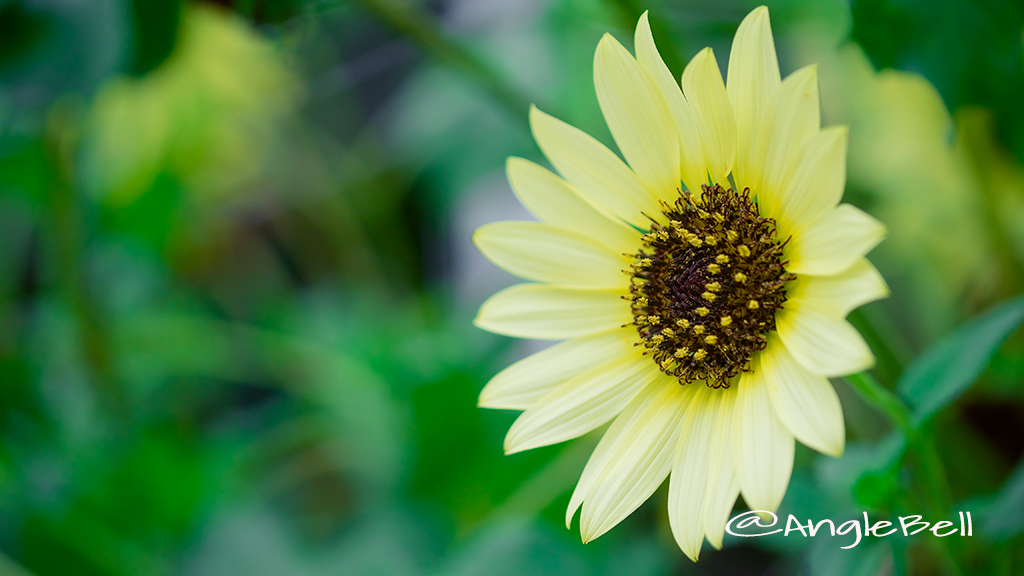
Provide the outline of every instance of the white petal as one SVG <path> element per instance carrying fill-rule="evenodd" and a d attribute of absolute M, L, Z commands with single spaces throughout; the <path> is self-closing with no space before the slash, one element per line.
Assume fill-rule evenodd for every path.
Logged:
<path fill-rule="evenodd" d="M 571 500 L 567 514 L 567 524 L 581 501 L 583 506 L 580 522 L 582 540 L 587 543 L 605 533 L 640 506 L 661 484 L 668 475 L 673 463 L 683 411 L 692 388 L 681 386 L 673 379 L 662 376 L 638 395 L 614 421 L 586 466 Z"/>
<path fill-rule="evenodd" d="M 679 188 L 679 141 L 672 118 L 666 104 L 651 80 L 625 48 L 609 34 L 605 34 L 597 48 L 594 64 L 594 77 L 597 96 L 605 119 L 620 150 L 639 178 L 643 181 L 654 198 L 662 198 Z"/>
<path fill-rule="evenodd" d="M 498 266 L 522 278 L 561 285 L 567 287 L 629 290 L 629 278 L 622 271 L 628 267 L 631 259 L 619 254 L 614 254 L 606 247 L 584 236 L 542 223 L 509 221 L 487 224 L 477 229 L 473 236 L 473 241 L 484 255 Z"/>
<path fill-rule="evenodd" d="M 799 157 L 807 140 L 819 132 L 820 126 L 819 96 L 816 66 L 812 65 L 796 71 L 784 80 L 769 105 L 761 136 L 766 144 L 764 159 L 764 176 L 760 187 L 756 191 L 762 215 L 779 216 L 785 201 L 784 195 L 797 169 Z"/>
<path fill-rule="evenodd" d="M 861 210 L 849 204 L 841 204 L 833 210 L 826 212 L 811 222 L 803 229 L 793 234 L 792 239 L 786 247 L 787 270 L 796 274 L 823 275 L 834 275 L 847 269 L 879 243 L 885 237 L 885 228 L 880 222 Z"/>
<path fill-rule="evenodd" d="M 794 452 L 794 437 L 778 418 L 770 400 L 768 386 L 756 357 L 753 361 L 753 371 L 742 374 L 738 382 L 736 411 L 734 415 L 735 453 L 735 465 L 744 499 L 751 510 L 776 511 L 783 498 L 792 472 Z"/>
<path fill-rule="evenodd" d="M 641 181 L 624 162 L 602 144 L 584 132 L 532 107 L 530 113 L 530 122 L 535 139 L 545 155 L 563 177 L 574 186 L 592 203 L 611 215 L 640 228 L 647 229 L 651 223 L 642 213 L 653 215 L 660 213 L 657 203 L 652 198 Z"/>
<path fill-rule="evenodd" d="M 767 347 L 761 354 L 761 368 L 765 375 L 773 407 L 781 421 L 802 443 L 823 453 L 837 457 L 843 454 L 845 442 L 845 429 L 843 415 L 838 396 L 826 377 L 809 372 L 795 360 L 777 336 L 771 336 Z"/>
<path fill-rule="evenodd" d="M 725 526 L 739 493 L 739 482 L 735 472 L 734 457 L 734 447 L 733 418 L 737 395 L 734 387 L 717 391 L 721 396 L 721 407 L 709 453 L 709 466 L 703 518 L 704 528 L 708 542 L 717 549 L 722 548 Z"/>
<path fill-rule="evenodd" d="M 781 212 L 778 219 L 779 233 L 781 237 L 786 237 L 794 230 L 798 230 L 830 209 L 834 209 L 841 200 L 846 180 L 846 162 L 848 130 L 845 126 L 825 128 L 807 139 L 795 172 L 786 190 L 781 193 Z"/>
<path fill-rule="evenodd" d="M 761 6 L 750 12 L 744 19 L 737 30 L 733 41 L 728 65 L 727 88 L 736 119 L 737 138 L 736 161 L 733 173 L 738 188 L 751 187 L 755 192 L 760 184 L 763 168 L 764 152 L 758 150 L 760 130 L 770 100 L 781 84 L 781 80 L 767 7 Z"/>
<path fill-rule="evenodd" d="M 717 391 L 703 386 L 696 390 L 685 414 L 670 478 L 668 505 L 670 527 L 677 543 L 685 554 L 694 562 L 698 559 L 704 536 L 704 514 L 711 449 L 719 419 L 721 396 Z"/>
<path fill-rule="evenodd" d="M 811 302 L 813 306 L 821 307 L 834 317 L 844 317 L 852 310 L 867 303 L 887 297 L 890 293 L 887 285 L 875 267 L 866 258 L 860 258 L 849 268 L 833 276 L 799 276 L 789 291 L 789 299 Z"/>
<path fill-rule="evenodd" d="M 545 168 L 522 158 L 510 157 L 507 162 L 506 170 L 512 188 L 522 204 L 539 219 L 549 224 L 587 236 L 609 247 L 617 254 L 636 252 L 639 245 L 639 233 L 634 229 L 611 217 L 605 215 L 585 200 L 583 195 L 570 184 Z"/>
<path fill-rule="evenodd" d="M 736 150 L 736 124 L 733 112 L 717 62 L 711 49 L 706 47 L 696 55 L 688 64 L 682 76 L 682 88 L 697 121 L 703 141 L 708 169 L 713 181 L 723 185 L 727 184 L 727 177 L 734 165 Z"/>
<path fill-rule="evenodd" d="M 680 144 L 680 171 L 682 180 L 690 191 L 699 191 L 701 186 L 708 183 L 707 168 L 705 163 L 703 146 L 698 125 L 679 85 L 660 56 L 651 33 L 647 12 L 641 16 L 635 31 L 634 41 L 637 61 L 650 78 L 667 104 L 675 125 Z M 674 201 L 674 189 L 669 195 L 662 198 L 668 201 Z"/>
<path fill-rule="evenodd" d="M 474 324 L 488 331 L 515 337 L 559 340 L 611 330 L 632 322 L 632 314 L 629 303 L 621 299 L 625 292 L 598 290 L 580 290 L 537 284 L 520 284 L 505 289 L 492 296 L 482 305 Z"/>
<path fill-rule="evenodd" d="M 635 328 L 631 326 L 593 335 L 571 339 L 555 345 L 521 360 L 507 367 L 492 378 L 480 393 L 478 406 L 490 408 L 525 410 L 569 378 L 601 364 L 616 361 L 634 353 L 633 345 L 637 336 Z"/>
<path fill-rule="evenodd" d="M 804 300 L 789 299 L 785 304 L 785 308 L 777 314 L 776 320 L 778 335 L 794 358 L 810 372 L 825 376 L 842 376 L 866 370 L 874 365 L 874 356 L 856 329 L 841 317 L 835 315 L 822 305 Z"/>
<path fill-rule="evenodd" d="M 604 424 L 616 415 L 646 386 L 656 379 L 661 372 L 653 361 L 636 353 L 633 357 L 621 359 L 606 365 L 598 366 L 569 380 L 547 395 L 520 415 L 506 435 L 504 447 L 506 455 L 575 438 Z"/>

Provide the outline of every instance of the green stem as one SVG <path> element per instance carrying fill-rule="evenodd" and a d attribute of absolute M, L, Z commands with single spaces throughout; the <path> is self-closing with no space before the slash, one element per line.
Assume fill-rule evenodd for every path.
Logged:
<path fill-rule="evenodd" d="M 908 451 L 912 459 L 914 475 L 925 498 L 925 505 L 929 508 L 928 513 L 940 518 L 946 518 L 952 509 L 952 494 L 933 434 L 914 425 L 911 412 L 904 402 L 892 392 L 883 386 L 868 371 L 845 377 L 847 381 L 862 400 L 885 414 L 895 427 L 901 430 L 907 437 Z M 955 574 L 961 573 L 955 557 L 946 541 L 941 541 L 941 545 L 951 569 Z"/>
<path fill-rule="evenodd" d="M 887 416 L 890 421 L 910 438 L 914 435 L 910 410 L 897 396 L 883 386 L 868 372 L 862 372 L 844 377 L 861 399 Z"/>
<path fill-rule="evenodd" d="M 53 174 L 49 188 L 52 235 L 55 251 L 57 278 L 66 299 L 70 304 L 78 325 L 80 350 L 91 377 L 100 395 L 117 411 L 124 411 L 124 399 L 116 385 L 110 349 L 110 339 L 86 276 L 83 256 L 84 246 L 80 201 L 72 184 L 72 159 L 75 146 L 78 112 L 71 103 L 63 102 L 54 106 L 46 129 L 46 143 Z"/>
<path fill-rule="evenodd" d="M 357 2 L 397 32 L 409 38 L 428 54 L 437 60 L 465 73 L 479 84 L 510 112 L 513 117 L 525 124 L 530 102 L 520 91 L 505 81 L 500 73 L 479 57 L 454 42 L 446 36 L 429 16 L 397 4 L 391 0 L 357 0 Z"/>

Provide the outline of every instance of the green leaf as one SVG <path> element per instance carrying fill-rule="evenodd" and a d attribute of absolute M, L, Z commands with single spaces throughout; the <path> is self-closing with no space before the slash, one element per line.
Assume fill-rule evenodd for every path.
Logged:
<path fill-rule="evenodd" d="M 1024 532 L 1024 463 L 1021 463 L 1010 476 L 992 502 L 980 510 L 979 516 L 981 532 L 998 541 L 1008 540 Z"/>
<path fill-rule="evenodd" d="M 818 536 L 806 556 L 807 571 L 812 576 L 874 576 L 882 573 L 892 554 L 892 550 L 888 542 L 864 538 L 857 546 L 843 550 L 841 546 L 848 546 L 854 542 L 854 532 L 849 533 L 845 536 L 829 536 L 826 529 L 825 537 Z"/>
<path fill-rule="evenodd" d="M 907 369 L 897 385 L 897 389 L 914 409 L 915 417 L 918 422 L 924 421 L 952 402 L 977 380 L 1005 339 L 1014 332 L 1024 319 L 1024 295 L 1010 300 L 969 322 L 950 335 L 933 345 L 917 358 Z"/>

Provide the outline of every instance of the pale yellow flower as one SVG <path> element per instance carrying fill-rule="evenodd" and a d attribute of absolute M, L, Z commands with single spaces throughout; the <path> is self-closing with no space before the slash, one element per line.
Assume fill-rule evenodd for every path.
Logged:
<path fill-rule="evenodd" d="M 506 170 L 516 195 L 542 222 L 501 222 L 481 227 L 473 238 L 485 255 L 500 266 L 532 282 L 500 291 L 482 306 L 476 324 L 497 334 L 566 341 L 514 364 L 495 376 L 480 394 L 481 407 L 524 410 L 508 432 L 504 450 L 511 453 L 569 440 L 612 421 L 583 472 L 567 510 L 567 525 L 581 506 L 580 527 L 584 542 L 600 536 L 636 509 L 669 477 L 669 521 L 678 545 L 696 561 L 704 539 L 720 548 L 727 518 L 740 492 L 751 509 L 776 511 L 786 491 L 793 465 L 794 438 L 827 455 L 841 455 L 845 438 L 842 409 L 828 378 L 868 369 L 875 360 L 862 338 L 844 318 L 854 308 L 887 295 L 886 284 L 864 255 L 884 237 L 882 224 L 855 207 L 839 203 L 845 184 L 846 128 L 820 128 L 816 67 L 806 67 L 781 80 L 766 7 L 757 8 L 742 21 L 732 45 L 726 85 L 711 49 L 704 49 L 689 62 L 678 85 L 657 52 L 645 13 L 635 31 L 635 58 L 608 34 L 598 43 L 594 71 L 599 104 L 625 162 L 589 135 L 533 108 L 530 118 L 535 139 L 561 177 L 529 161 L 511 157 Z"/>

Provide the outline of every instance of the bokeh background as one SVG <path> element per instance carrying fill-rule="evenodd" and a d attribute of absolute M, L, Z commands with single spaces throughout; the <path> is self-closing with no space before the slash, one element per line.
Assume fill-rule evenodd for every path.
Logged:
<path fill-rule="evenodd" d="M 1024 316 L 1024 198 L 1024 6 L 1017 0 L 782 0 L 769 3 L 783 74 L 814 61 L 819 64 L 824 122 L 851 126 L 847 199 L 885 221 L 891 235 L 870 257 L 890 282 L 894 295 L 852 316 L 880 359 L 873 375 L 913 417 L 901 431 L 863 390 L 837 379 L 848 426 L 848 450 L 837 460 L 801 448 L 781 515 L 837 520 L 915 513 L 934 521 L 972 511 L 974 537 L 866 539 L 850 551 L 848 537 L 728 539 L 691 564 L 671 542 L 663 490 L 612 532 L 584 547 L 562 521 L 571 491 L 598 435 L 505 458 L 500 445 L 515 413 L 477 409 L 476 394 L 506 364 L 546 345 L 490 336 L 470 324 L 481 301 L 514 279 L 486 262 L 469 242 L 472 229 L 491 220 L 531 218 L 515 201 L 502 171 L 509 154 L 542 161 L 525 122 L 530 102 L 611 144 L 591 83 L 593 50 L 606 30 L 631 47 L 632 29 L 642 10 L 650 9 L 656 40 L 675 75 L 702 46 L 712 45 L 724 67 L 735 28 L 756 2 L 737 0 L 242 0 L 210 2 L 155 0 L 0 0 L 0 574 L 7 576 L 618 575 L 743 575 L 1022 574 L 1024 563 L 1024 338 L 1013 334 Z"/>

